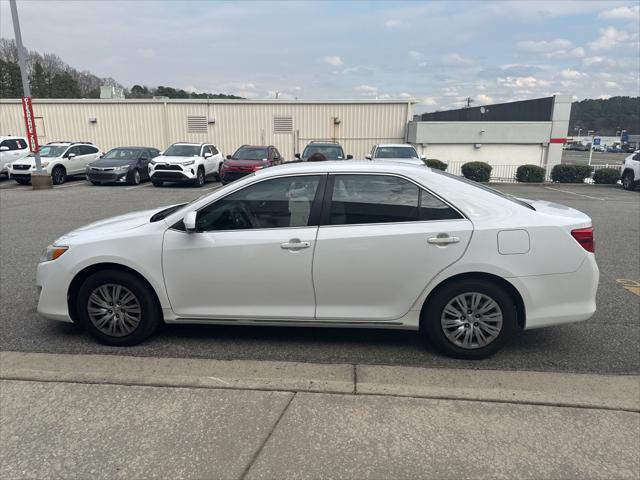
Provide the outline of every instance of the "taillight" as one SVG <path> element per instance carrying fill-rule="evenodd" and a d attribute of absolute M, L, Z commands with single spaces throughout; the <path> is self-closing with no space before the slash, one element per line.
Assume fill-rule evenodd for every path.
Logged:
<path fill-rule="evenodd" d="M 593 226 L 588 228 L 575 229 L 571 231 L 571 234 L 576 241 L 588 252 L 594 253 L 595 249 L 595 243 L 594 239 Z"/>

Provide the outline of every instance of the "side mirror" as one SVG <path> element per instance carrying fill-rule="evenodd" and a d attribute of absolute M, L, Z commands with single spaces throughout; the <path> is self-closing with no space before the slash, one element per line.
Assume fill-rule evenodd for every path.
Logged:
<path fill-rule="evenodd" d="M 186 214 L 186 215 L 183 220 L 184 225 L 187 232 L 195 232 L 196 230 L 197 211 L 191 211 Z"/>
<path fill-rule="evenodd" d="M 214 155 L 212 153 L 208 152 L 204 154 L 204 158 L 207 159 L 205 158 L 210 158 Z"/>
<path fill-rule="evenodd" d="M 427 160 L 427 157 L 425 156 L 420 156 L 420 158 L 423 162 Z"/>
<path fill-rule="evenodd" d="M 160 151 L 158 154 L 158 156 L 160 156 L 164 155 L 164 151 Z"/>
<path fill-rule="evenodd" d="M 365 158 L 369 160 L 372 160 L 372 156 L 370 155 L 366 155 Z"/>
<path fill-rule="evenodd" d="M 226 154 L 226 159 L 231 160 L 232 156 L 228 154 L 227 156 Z"/>
<path fill-rule="evenodd" d="M 76 157 L 76 154 L 72 153 L 69 153 L 67 156 L 68 159 L 72 159 L 72 158 Z"/>
<path fill-rule="evenodd" d="M 2 146 L 1 148 L 0 146 L 0 151 L 8 151 L 9 149 L 10 148 L 6 146 Z"/>
<path fill-rule="evenodd" d="M 301 154 L 299 153 L 295 153 L 295 158 L 300 159 L 301 159 Z"/>
<path fill-rule="evenodd" d="M 349 160 L 353 159 L 353 155 L 349 154 L 346 156 L 347 161 L 348 160 Z"/>

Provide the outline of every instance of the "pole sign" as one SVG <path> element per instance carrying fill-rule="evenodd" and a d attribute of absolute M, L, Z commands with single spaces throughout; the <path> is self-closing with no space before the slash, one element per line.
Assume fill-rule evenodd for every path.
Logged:
<path fill-rule="evenodd" d="M 39 147 L 34 116 L 33 112 L 32 105 L 31 97 L 22 97 L 22 104 L 28 141 L 31 152 L 36 153 L 39 151 Z"/>
<path fill-rule="evenodd" d="M 592 142 L 593 146 L 599 146 L 601 143 L 601 138 L 599 137 L 594 137 Z"/>

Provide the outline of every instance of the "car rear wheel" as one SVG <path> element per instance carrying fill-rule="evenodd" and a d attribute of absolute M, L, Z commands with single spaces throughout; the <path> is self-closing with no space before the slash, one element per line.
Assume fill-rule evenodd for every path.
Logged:
<path fill-rule="evenodd" d="M 487 357 L 498 351 L 512 335 L 516 327 L 517 314 L 515 303 L 505 291 L 497 285 L 483 280 L 470 279 L 453 282 L 436 291 L 423 312 L 421 328 L 426 335 L 427 339 L 437 350 L 451 357 L 465 359 L 479 359 Z"/>
<path fill-rule="evenodd" d="M 143 281 L 131 274 L 117 270 L 104 270 L 91 275 L 82 285 L 78 292 L 76 300 L 76 308 L 80 322 L 95 338 L 104 343 L 116 346 L 125 346 L 138 344 L 152 334 L 159 325 L 161 312 L 154 295 Z"/>
<path fill-rule="evenodd" d="M 622 180 L 622 184 L 624 189 L 627 190 L 633 190 L 634 188 L 634 173 L 629 171 L 624 173 Z"/>
<path fill-rule="evenodd" d="M 140 173 L 138 169 L 134 169 L 127 183 L 131 185 L 139 185 L 141 182 L 141 178 Z"/>
<path fill-rule="evenodd" d="M 53 185 L 60 185 L 64 183 L 66 178 L 66 172 L 64 168 L 60 166 L 55 166 L 57 167 L 54 167 L 51 174 L 52 180 Z"/>

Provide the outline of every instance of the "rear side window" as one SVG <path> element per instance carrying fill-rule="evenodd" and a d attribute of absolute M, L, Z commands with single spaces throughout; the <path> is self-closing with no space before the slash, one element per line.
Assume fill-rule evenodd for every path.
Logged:
<path fill-rule="evenodd" d="M 387 175 L 337 175 L 335 178 L 329 217 L 329 224 L 334 225 L 403 222 L 427 220 L 445 220 L 462 218 L 459 213 L 436 197 L 420 188 L 411 182 L 401 178 Z"/>
<path fill-rule="evenodd" d="M 87 145 L 82 145 L 80 146 L 79 147 L 80 151 L 80 155 L 84 155 L 97 153 L 98 149 L 94 147 Z"/>

